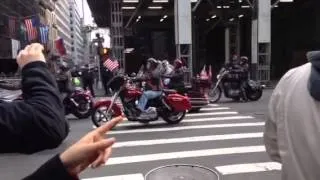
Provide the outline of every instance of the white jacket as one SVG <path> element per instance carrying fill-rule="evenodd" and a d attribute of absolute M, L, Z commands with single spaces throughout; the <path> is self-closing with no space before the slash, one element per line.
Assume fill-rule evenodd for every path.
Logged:
<path fill-rule="evenodd" d="M 266 149 L 272 160 L 274 160 L 282 163 L 282 180 L 320 180 L 320 102 L 314 99 L 319 99 L 320 95 L 320 73 L 313 67 L 317 66 L 320 61 L 320 52 L 311 52 L 306 54 L 311 62 L 297 68 L 291 70 L 282 78 L 274 91 L 269 104 L 269 119 L 266 121 L 264 137 Z"/>

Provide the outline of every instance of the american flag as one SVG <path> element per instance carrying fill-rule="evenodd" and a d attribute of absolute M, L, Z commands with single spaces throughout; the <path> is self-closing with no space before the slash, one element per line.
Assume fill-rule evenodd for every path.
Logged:
<path fill-rule="evenodd" d="M 30 41 L 37 39 L 38 35 L 37 27 L 39 26 L 38 23 L 38 17 L 33 17 L 35 18 L 27 19 L 25 20 L 25 24 L 27 29 L 28 39 Z"/>
<path fill-rule="evenodd" d="M 9 36 L 13 38 L 16 38 L 17 32 L 16 33 L 17 29 L 17 21 L 15 17 L 10 17 L 8 18 L 9 24 Z"/>
<path fill-rule="evenodd" d="M 45 25 L 41 25 L 39 29 L 40 33 L 40 42 L 43 44 L 47 44 L 49 36 L 49 27 Z"/>
<path fill-rule="evenodd" d="M 112 61 L 109 57 L 103 64 L 105 68 L 106 67 L 108 69 L 112 72 L 119 67 L 119 62 L 116 60 Z"/>

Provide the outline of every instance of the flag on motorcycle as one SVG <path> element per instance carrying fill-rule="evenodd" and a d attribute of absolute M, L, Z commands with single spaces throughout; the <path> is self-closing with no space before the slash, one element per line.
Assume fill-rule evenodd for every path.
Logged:
<path fill-rule="evenodd" d="M 107 68 L 108 70 L 112 72 L 117 69 L 119 68 L 119 62 L 116 60 L 114 60 L 114 61 L 109 58 L 107 58 L 103 64 L 103 66 Z"/>
<path fill-rule="evenodd" d="M 212 79 L 212 66 L 210 64 L 209 68 L 208 72 L 209 70 L 208 77 L 210 79 Z"/>
<path fill-rule="evenodd" d="M 204 80 L 208 79 L 208 75 L 206 70 L 206 66 L 205 64 L 200 74 L 200 79 Z"/>

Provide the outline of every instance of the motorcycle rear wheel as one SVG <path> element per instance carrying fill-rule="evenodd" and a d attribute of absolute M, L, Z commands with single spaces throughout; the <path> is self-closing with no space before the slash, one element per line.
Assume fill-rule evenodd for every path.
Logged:
<path fill-rule="evenodd" d="M 210 90 L 208 94 L 210 103 L 214 103 L 218 102 L 221 98 L 222 94 L 222 89 L 219 87 L 217 87 L 214 91 L 213 87 L 214 89 L 214 85 Z"/>
<path fill-rule="evenodd" d="M 89 103 L 87 99 L 83 99 L 86 97 L 82 97 L 82 99 L 79 99 L 77 103 L 79 104 L 79 107 L 77 108 L 71 109 L 70 112 L 71 113 L 77 117 L 79 119 L 85 119 L 89 117 L 90 117 L 91 113 L 92 113 L 93 103 L 92 101 L 90 102 Z"/>
<path fill-rule="evenodd" d="M 257 101 L 261 98 L 263 94 L 263 90 L 262 89 L 258 89 L 253 91 L 252 91 L 248 93 L 247 94 L 247 98 L 252 101 Z"/>
<path fill-rule="evenodd" d="M 166 111 L 165 113 L 164 111 L 163 117 L 162 115 L 163 120 L 167 122 L 169 124 L 177 124 L 181 122 L 184 118 L 186 114 L 186 111 L 182 112 L 175 112 L 167 110 Z"/>

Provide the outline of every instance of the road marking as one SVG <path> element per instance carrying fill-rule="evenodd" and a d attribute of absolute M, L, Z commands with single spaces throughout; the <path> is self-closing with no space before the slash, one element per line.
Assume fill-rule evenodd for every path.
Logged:
<path fill-rule="evenodd" d="M 202 122 L 219 121 L 233 120 L 250 119 L 254 119 L 254 117 L 250 116 L 230 116 L 228 117 L 216 117 L 210 118 L 192 119 L 186 119 L 181 122 L 182 123 L 187 123 Z M 125 122 L 117 125 L 117 127 L 125 127 L 140 126 L 157 125 L 162 125 L 167 124 L 167 123 L 161 120 L 157 120 L 159 121 L 155 121 L 151 122 L 147 125 L 137 122 Z"/>
<path fill-rule="evenodd" d="M 221 128 L 232 127 L 249 127 L 260 126 L 264 126 L 265 123 L 263 122 L 258 122 L 256 123 L 237 123 L 223 124 L 205 125 L 183 126 L 181 127 L 159 128 L 142 129 L 124 130 L 117 130 L 108 132 L 109 135 L 114 134 L 125 134 L 136 133 L 155 132 L 159 132 L 178 131 L 182 130 L 199 129 Z"/>
<path fill-rule="evenodd" d="M 210 118 L 192 119 L 186 119 L 182 121 L 182 123 L 186 123 L 203 122 L 220 121 L 234 120 L 249 119 L 254 119 L 254 117 L 250 116 L 230 116 L 228 117 L 218 117 Z M 141 126 L 158 125 L 163 125 L 167 124 L 167 123 L 161 120 L 150 122 L 150 123 L 146 125 L 138 122 L 133 122 L 127 121 L 127 118 L 124 118 L 124 122 L 120 124 L 119 124 L 115 127 L 129 127 L 136 126 L 141 127 Z M 93 125 L 94 130 L 97 127 Z"/>
<path fill-rule="evenodd" d="M 263 162 L 265 163 L 260 163 L 242 164 L 228 165 L 215 167 L 221 174 L 226 175 L 236 174 L 247 173 L 261 172 L 268 171 L 272 171 L 276 170 L 280 171 L 281 169 L 281 165 L 280 163 L 272 162 Z"/>
<path fill-rule="evenodd" d="M 228 111 L 224 112 L 213 112 L 205 113 L 201 113 L 187 114 L 186 117 L 193 117 L 202 116 L 206 116 L 221 115 L 231 115 L 240 114 L 237 112 L 231 111 Z"/>
<path fill-rule="evenodd" d="M 129 175 L 123 175 L 113 176 L 99 177 L 95 178 L 91 178 L 81 179 L 84 180 L 144 180 L 144 178 L 143 174 L 127 174 Z"/>
<path fill-rule="evenodd" d="M 256 133 L 248 133 L 230 134 L 218 135 L 204 136 L 200 136 L 181 138 L 162 139 L 150 140 L 139 140 L 135 141 L 119 142 L 113 145 L 113 148 L 132 147 L 137 146 L 144 146 L 153 145 L 166 144 L 179 143 L 183 143 L 198 142 L 224 140 L 238 139 L 255 138 L 259 138 L 263 137 L 263 133 L 262 132 L 258 132 Z"/>
<path fill-rule="evenodd" d="M 209 104 L 206 106 L 217 107 L 220 105 L 218 104 Z"/>
<path fill-rule="evenodd" d="M 200 112 L 207 111 L 213 111 L 224 110 L 228 110 L 231 108 L 227 107 L 210 107 L 206 108 L 202 108 L 201 107 Z"/>
<path fill-rule="evenodd" d="M 208 149 L 203 150 L 185 151 L 176 152 L 164 153 L 153 154 L 143 155 L 131 156 L 117 157 L 111 158 L 107 161 L 106 165 L 113 165 L 124 164 L 140 162 L 156 161 L 163 160 L 174 159 L 191 158 L 196 157 L 196 158 L 200 157 L 215 156 L 219 155 L 238 154 L 244 153 L 261 152 L 265 152 L 265 148 L 262 144 L 261 146 L 256 146 L 234 147 L 230 148 Z"/>

